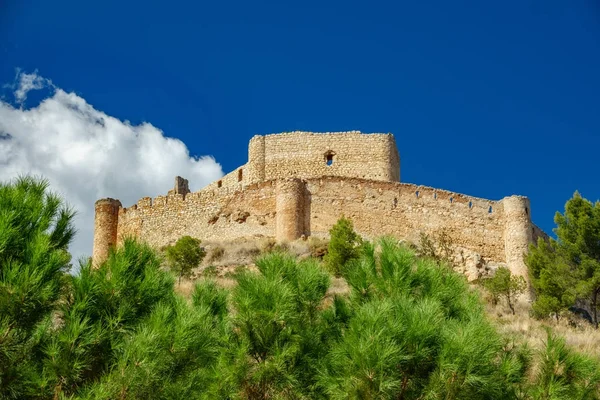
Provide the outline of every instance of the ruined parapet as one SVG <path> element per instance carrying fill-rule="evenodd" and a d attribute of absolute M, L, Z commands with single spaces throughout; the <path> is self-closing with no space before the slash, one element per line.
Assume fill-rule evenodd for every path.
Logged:
<path fill-rule="evenodd" d="M 383 178 L 385 180 L 395 182 L 400 182 L 401 175 L 400 164 L 400 157 L 397 148 L 394 136 L 392 134 L 388 134 L 386 138 L 386 143 L 387 151 L 385 155 L 387 165 L 389 166 L 388 176 Z"/>
<path fill-rule="evenodd" d="M 248 161 L 247 168 L 248 172 L 247 177 L 247 183 L 250 184 L 262 182 L 265 180 L 265 137 L 258 135 L 252 138 L 249 143 L 248 154 Z"/>
<path fill-rule="evenodd" d="M 176 176 L 175 179 L 174 186 L 173 190 L 169 191 L 168 194 L 180 194 L 184 196 L 184 198 L 186 194 L 190 193 L 188 180 L 183 178 L 179 176 Z"/>
<path fill-rule="evenodd" d="M 93 246 L 93 253 L 92 257 L 94 265 L 98 265 L 107 258 L 111 247 L 115 246 L 117 242 L 117 233 L 119 209 L 121 208 L 121 201 L 110 198 L 96 200 L 95 207 L 94 239 Z"/>
<path fill-rule="evenodd" d="M 504 217 L 505 221 L 504 234 L 505 256 L 506 262 L 508 266 L 513 274 L 522 276 L 528 281 L 528 274 L 527 267 L 524 261 L 524 257 L 528 250 L 529 245 L 533 240 L 533 229 L 530 214 L 530 202 L 528 198 L 520 196 L 512 196 L 504 198 L 502 202 L 504 209 Z"/>
<path fill-rule="evenodd" d="M 306 187 L 304 182 L 299 179 L 286 179 L 277 181 L 276 194 L 276 225 L 275 234 L 277 242 L 291 241 L 299 238 L 306 233 L 305 231 L 307 206 L 306 201 Z"/>

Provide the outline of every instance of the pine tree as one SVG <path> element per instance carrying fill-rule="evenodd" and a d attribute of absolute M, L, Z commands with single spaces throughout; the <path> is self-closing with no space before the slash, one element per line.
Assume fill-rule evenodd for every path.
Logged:
<path fill-rule="evenodd" d="M 567 346 L 564 339 L 553 334 L 550 329 L 547 329 L 547 336 L 544 347 L 538 353 L 540 362 L 535 379 L 529 390 L 530 398 L 538 400 L 570 399 L 595 400 L 599 398 L 600 380 L 600 363 L 596 360 L 574 351 Z"/>
<path fill-rule="evenodd" d="M 536 306 L 538 310 L 551 310 L 556 311 L 573 304 L 576 298 L 584 299 L 589 303 L 592 313 L 592 322 L 598 329 L 598 309 L 600 301 L 600 202 L 593 203 L 583 198 L 577 191 L 573 197 L 566 202 L 564 214 L 556 213 L 555 220 L 557 241 L 551 240 L 549 246 L 540 242 L 537 247 L 531 247 L 531 255 L 526 258 L 538 296 Z"/>
<path fill-rule="evenodd" d="M 577 296 L 577 277 L 573 274 L 571 265 L 560 255 L 557 242 L 551 238 L 549 242 L 540 237 L 536 246 L 531 244 L 530 250 L 526 256 L 525 261 L 528 266 L 531 279 L 531 283 L 536 293 L 536 297 L 531 309 L 537 318 L 542 318 L 552 315 L 558 320 L 562 312 L 566 310 L 575 303 Z"/>
<path fill-rule="evenodd" d="M 477 298 L 469 289 L 463 277 L 445 268 L 440 268 L 432 259 L 418 260 L 410 250 L 400 247 L 391 238 L 378 242 L 379 252 L 372 245 L 365 245 L 363 254 L 359 262 L 350 264 L 347 272 L 348 282 L 352 288 L 352 315 L 342 336 L 333 346 L 326 358 L 319 381 L 330 398 L 431 399 L 468 399 L 512 398 L 523 382 L 528 365 L 528 354 L 517 347 L 510 347 L 485 319 L 482 307 Z"/>
<path fill-rule="evenodd" d="M 182 277 L 189 277 L 193 268 L 197 267 L 206 255 L 205 250 L 200 245 L 200 240 L 187 236 L 182 236 L 174 245 L 167 248 L 165 254 L 171 268 L 171 269 L 177 273 L 179 282 L 180 283 Z"/>
<path fill-rule="evenodd" d="M 75 232 L 72 223 L 74 213 L 58 196 L 49 192 L 47 181 L 25 177 L 0 185 L 0 398 L 24 398 L 30 393 L 36 374 L 36 362 L 42 346 L 42 333 L 54 325 L 52 312 L 60 297 L 66 272 L 69 268 L 71 258 L 66 249 Z"/>
<path fill-rule="evenodd" d="M 350 261 L 358 259 L 360 252 L 360 246 L 362 242 L 360 236 L 354 231 L 352 221 L 342 216 L 330 230 L 330 239 L 327 253 L 324 258 L 324 262 L 328 266 L 329 270 L 337 276 L 341 275 L 345 267 Z"/>
<path fill-rule="evenodd" d="M 505 299 L 513 315 L 515 315 L 515 307 L 514 309 L 515 302 L 519 295 L 523 294 L 527 288 L 527 284 L 524 278 L 521 276 L 512 275 L 511 271 L 505 267 L 499 267 L 492 278 L 488 278 L 484 281 L 484 285 L 490 292 L 495 299 L 501 298 Z"/>
<path fill-rule="evenodd" d="M 486 318 L 477 293 L 469 289 L 464 277 L 430 259 L 422 259 L 390 238 L 354 247 L 342 270 L 351 294 L 335 296 L 329 292 L 331 276 L 320 262 L 314 259 L 299 261 L 289 254 L 271 253 L 256 260 L 257 272 L 248 271 L 235 275 L 236 285 L 232 290 L 220 288 L 215 281 L 198 281 L 189 301 L 174 292 L 174 276 L 161 269 L 161 258 L 148 245 L 129 239 L 111 251 L 107 260 L 95 268 L 83 261 L 78 275 L 65 274 L 71 262 L 66 248 L 73 234 L 71 210 L 47 190 L 46 182 L 25 178 L 0 186 L 0 398 L 12 399 L 262 399 L 519 399 L 599 399 L 600 364 L 568 348 L 563 339 L 549 334 L 544 348 L 535 354 L 539 368 L 530 371 L 531 351 L 501 336 Z M 536 253 L 531 264 L 537 280 L 547 279 L 547 262 L 557 259 L 573 273 L 579 265 L 557 243 L 552 252 Z M 587 228 L 584 235 L 573 237 L 578 252 L 587 248 L 576 239 L 590 236 Z M 511 286 L 511 275 L 500 272 L 501 284 Z M 344 223 L 344 232 L 354 232 Z"/>

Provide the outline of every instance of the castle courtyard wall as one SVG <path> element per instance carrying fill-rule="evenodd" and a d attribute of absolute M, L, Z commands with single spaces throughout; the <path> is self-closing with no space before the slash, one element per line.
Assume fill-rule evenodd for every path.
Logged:
<path fill-rule="evenodd" d="M 310 213 L 310 234 L 316 236 L 327 237 L 329 229 L 342 214 L 352 220 L 356 231 L 366 238 L 374 238 L 387 235 L 418 243 L 421 232 L 433 237 L 443 231 L 451 237 L 453 244 L 476 252 L 489 260 L 504 261 L 504 219 L 503 208 L 499 202 L 480 199 L 442 190 L 410 184 L 370 181 L 355 179 L 341 179 L 337 177 L 308 180 L 308 190 L 311 196 Z"/>
<path fill-rule="evenodd" d="M 184 196 L 177 194 L 142 199 L 132 207 L 119 209 L 117 235 L 118 244 L 127 236 L 137 237 L 158 248 L 173 243 L 182 236 L 189 235 L 204 240 L 230 240 L 238 238 L 271 237 L 284 241 L 306 236 L 328 237 L 331 228 L 342 214 L 351 219 L 357 232 L 367 239 L 388 235 L 418 243 L 420 232 L 435 236 L 443 231 L 450 236 L 454 245 L 476 252 L 489 261 L 513 263 L 521 274 L 523 266 L 519 259 L 537 228 L 512 205 L 511 212 L 517 214 L 512 222 L 508 221 L 504 205 L 508 199 L 518 206 L 523 198 L 516 197 L 516 203 L 510 198 L 500 201 L 492 201 L 427 187 L 410 184 L 338 177 L 323 177 L 316 179 L 301 180 L 297 179 L 274 180 L 248 186 L 241 190 L 225 194 L 220 190 L 204 190 Z"/>
<path fill-rule="evenodd" d="M 139 238 L 158 248 L 173 243 L 182 236 L 189 235 L 204 240 L 228 240 L 240 237 L 273 236 L 275 231 L 276 189 L 276 182 L 266 182 L 246 187 L 244 191 L 226 192 L 226 190 L 204 190 L 184 196 L 179 195 L 159 196 L 154 199 L 144 197 L 134 206 L 120 209 L 118 225 L 118 244 L 129 236 Z"/>

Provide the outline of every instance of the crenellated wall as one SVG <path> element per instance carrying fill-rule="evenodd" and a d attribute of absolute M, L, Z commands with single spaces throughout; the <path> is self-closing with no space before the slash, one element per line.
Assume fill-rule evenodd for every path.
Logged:
<path fill-rule="evenodd" d="M 118 243 L 128 236 L 138 237 L 156 247 L 172 244 L 181 236 L 188 235 L 202 239 L 233 239 L 239 237 L 266 236 L 275 236 L 276 182 L 265 182 L 248 186 L 246 190 L 226 193 L 221 190 L 205 190 L 185 195 L 172 194 L 153 198 L 143 198 L 134 206 L 120 209 L 118 225 Z"/>
<path fill-rule="evenodd" d="M 439 234 L 443 230 L 450 235 L 456 245 L 475 251 L 489 260 L 504 261 L 504 245 L 503 241 L 504 217 L 502 202 L 485 200 L 434 188 L 410 184 L 372 181 L 331 177 L 309 180 L 307 184 L 311 199 L 311 235 L 326 237 L 328 231 L 342 214 L 352 220 L 358 233 L 367 238 L 373 238 L 383 235 L 390 235 L 417 243 L 421 232 L 431 235 Z"/>
<path fill-rule="evenodd" d="M 311 236 L 325 237 L 341 215 L 351 218 L 358 233 L 367 238 L 389 235 L 417 243 L 422 232 L 433 236 L 444 231 L 458 247 L 475 252 L 489 262 L 507 263 L 513 272 L 524 276 L 528 275 L 522 258 L 533 239 L 547 236 L 531 222 L 529 199 L 519 196 L 511 196 L 498 201 L 486 200 L 438 189 L 399 182 L 399 160 L 393 136 L 386 134 L 365 135 L 355 132 L 335 134 L 315 134 L 296 132 L 290 134 L 255 136 L 250 142 L 248 163 L 197 192 L 189 194 L 186 180 L 177 177 L 174 188 L 165 196 L 141 199 L 133 207 L 123 208 L 117 200 L 107 199 L 97 201 L 93 257 L 96 263 L 105 258 L 110 247 L 120 243 L 128 236 L 137 237 L 158 248 L 174 243 L 180 236 L 189 235 L 204 240 L 229 240 L 245 237 L 272 237 L 281 242 Z M 327 165 L 327 155 L 332 155 L 331 165 Z"/>

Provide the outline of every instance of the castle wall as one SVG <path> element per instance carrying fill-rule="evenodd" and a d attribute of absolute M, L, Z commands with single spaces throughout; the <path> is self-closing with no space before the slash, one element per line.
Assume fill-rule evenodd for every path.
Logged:
<path fill-rule="evenodd" d="M 549 241 L 551 237 L 547 234 L 540 228 L 534 224 L 532 224 L 532 229 L 533 229 L 532 233 L 532 237 L 533 243 L 537 243 L 539 238 L 541 238 L 545 240 L 545 241 Z"/>
<path fill-rule="evenodd" d="M 237 168 L 220 179 L 208 185 L 201 190 L 204 191 L 213 191 L 219 195 L 227 195 L 241 190 L 250 183 L 248 177 L 248 163 Z M 256 184 L 263 181 L 257 181 Z"/>
<path fill-rule="evenodd" d="M 362 134 L 358 131 L 323 134 L 321 133 L 295 132 L 261 136 L 256 136 L 251 140 L 249 148 L 249 184 L 264 180 L 288 178 L 312 178 L 322 176 L 339 176 L 398 182 L 400 178 L 399 157 L 393 135 L 389 134 Z M 331 157 L 331 166 L 327 162 L 327 156 Z"/>
<path fill-rule="evenodd" d="M 243 237 L 272 237 L 281 242 L 311 235 L 325 237 L 341 215 L 352 218 L 357 233 L 368 239 L 388 235 L 418 243 L 421 232 L 433 237 L 443 232 L 450 236 L 454 245 L 479 253 L 486 261 L 507 262 L 514 273 L 526 276 L 527 271 L 523 262 L 523 255 L 531 241 L 547 235 L 531 223 L 529 200 L 519 196 L 508 197 L 500 201 L 492 201 L 422 186 L 400 183 L 399 157 L 392 134 L 361 134 L 355 131 L 329 134 L 298 132 L 253 137 L 249 145 L 248 163 L 240 167 L 196 193 L 188 193 L 188 181 L 177 176 L 174 189 L 165 196 L 141 199 L 133 207 L 121 208 L 118 200 L 106 199 L 97 201 L 93 256 L 95 263 L 106 257 L 111 246 L 121 243 L 126 236 L 136 237 L 158 248 L 171 244 L 186 234 L 204 240 L 230 240 Z"/>
<path fill-rule="evenodd" d="M 204 240 L 227 240 L 241 237 L 268 236 L 273 237 L 275 232 L 276 186 L 274 181 L 247 186 L 244 191 L 228 192 L 225 187 L 221 190 L 203 190 L 199 192 L 187 194 L 185 198 L 181 195 L 173 194 L 166 196 L 159 196 L 154 199 L 142 198 L 136 205 L 119 211 L 118 232 L 118 242 L 121 243 L 125 237 L 130 236 L 139 238 L 158 248 L 173 243 L 182 236 L 189 235 Z"/>
<path fill-rule="evenodd" d="M 125 209 L 121 208 L 118 217 L 118 243 L 128 236 L 136 236 L 158 248 L 173 243 L 181 236 L 188 235 L 204 240 L 229 240 L 242 237 L 273 237 L 280 241 L 294 240 L 304 235 L 327 237 L 331 228 L 342 214 L 353 220 L 356 231 L 364 237 L 373 238 L 388 235 L 418 243 L 420 232 L 433 236 L 443 231 L 451 237 L 453 244 L 481 254 L 487 261 L 506 262 L 515 266 L 515 273 L 525 274 L 521 257 L 532 237 L 534 227 L 526 215 L 529 211 L 527 199 L 515 196 L 499 201 L 485 200 L 437 189 L 409 184 L 336 177 L 324 177 L 310 180 L 289 179 L 265 182 L 247 186 L 244 190 L 225 194 L 217 190 L 206 190 L 184 196 L 176 194 L 141 199 L 136 206 Z"/>
<path fill-rule="evenodd" d="M 309 180 L 307 184 L 311 199 L 310 210 L 310 227 L 312 235 L 326 237 L 330 228 L 340 216 L 344 215 L 352 220 L 356 231 L 366 238 L 373 238 L 388 235 L 418 243 L 420 232 L 433 236 L 444 231 L 451 237 L 454 244 L 477 252 L 490 261 L 504 261 L 504 213 L 500 203 L 417 185 L 387 182 L 368 181 L 357 179 L 344 179 L 333 177 Z"/>

